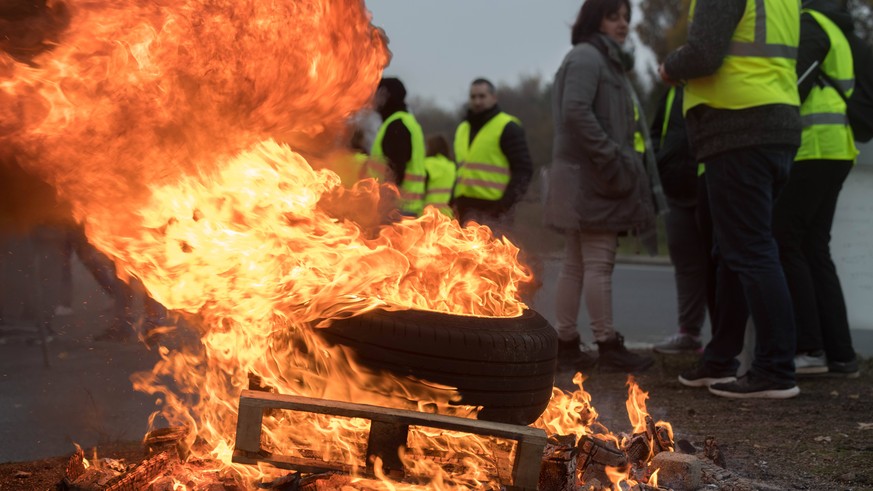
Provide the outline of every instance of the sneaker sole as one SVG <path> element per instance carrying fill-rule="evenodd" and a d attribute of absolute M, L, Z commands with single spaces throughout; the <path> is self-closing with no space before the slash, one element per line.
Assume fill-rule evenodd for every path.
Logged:
<path fill-rule="evenodd" d="M 677 377 L 680 383 L 686 386 L 699 388 L 700 387 L 708 387 L 713 384 L 718 383 L 725 383 L 732 382 L 736 381 L 736 377 L 710 378 L 704 378 L 692 380 L 683 378 L 681 375 Z"/>
<path fill-rule="evenodd" d="M 754 392 L 742 393 L 738 392 L 734 392 L 716 389 L 709 387 L 709 392 L 713 394 L 721 397 L 739 399 L 750 399 L 754 398 L 767 399 L 787 399 L 797 396 L 800 392 L 800 388 L 796 386 L 789 389 L 776 389 Z"/>
<path fill-rule="evenodd" d="M 829 370 L 827 366 L 816 366 L 812 367 L 808 367 L 796 368 L 795 371 L 796 374 L 801 374 L 805 375 L 814 374 L 820 374 L 827 373 Z"/>

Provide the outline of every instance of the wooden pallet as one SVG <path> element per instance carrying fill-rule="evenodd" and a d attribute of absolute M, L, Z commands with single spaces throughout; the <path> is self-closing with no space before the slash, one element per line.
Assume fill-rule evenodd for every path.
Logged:
<path fill-rule="evenodd" d="M 372 461 L 375 456 L 383 460 L 383 468 L 393 471 L 392 476 L 403 470 L 398 455 L 398 449 L 406 446 L 409 426 L 418 426 L 463 432 L 515 441 L 517 446 L 514 461 L 509 463 L 511 470 L 511 483 L 504 483 L 505 489 L 513 491 L 536 491 L 543 453 L 547 438 L 544 430 L 523 426 L 499 423 L 367 405 L 246 390 L 241 394 L 235 448 L 233 462 L 245 464 L 267 463 L 277 467 L 311 473 L 334 471 L 350 473 L 351 468 L 348 464 L 272 454 L 261 449 L 262 422 L 264 410 L 279 409 L 365 419 L 370 420 L 370 429 L 367 442 L 367 471 L 372 471 Z"/>

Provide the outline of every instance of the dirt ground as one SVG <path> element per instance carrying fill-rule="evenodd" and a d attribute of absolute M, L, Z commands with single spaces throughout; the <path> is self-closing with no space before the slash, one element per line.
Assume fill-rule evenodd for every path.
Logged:
<path fill-rule="evenodd" d="M 702 450 L 705 437 L 714 437 L 726 461 L 726 468 L 735 474 L 787 490 L 873 490 L 873 359 L 863 360 L 860 378 L 808 377 L 800 379 L 801 395 L 790 400 L 730 400 L 711 395 L 704 389 L 694 389 L 683 386 L 677 381 L 678 374 L 695 363 L 695 356 L 659 356 L 655 367 L 637 377 L 639 386 L 649 394 L 648 411 L 655 418 L 670 422 L 674 428 L 674 440 L 685 440 Z M 592 403 L 598 410 L 602 422 L 614 432 L 631 431 L 619 388 L 625 379 L 624 374 L 603 374 L 595 372 L 582 386 L 592 395 Z M 571 388 L 570 374 L 562 374 L 556 385 Z"/>
<path fill-rule="evenodd" d="M 640 387 L 649 393 L 648 409 L 653 418 L 671 422 L 677 442 L 682 439 L 701 450 L 706 437 L 714 437 L 726 461 L 726 468 L 737 475 L 765 483 L 774 488 L 789 490 L 873 490 L 873 360 L 864 360 L 860 379 L 822 377 L 801 379 L 801 396 L 785 401 L 766 400 L 736 401 L 713 396 L 703 389 L 686 388 L 676 381 L 676 376 L 695 361 L 693 356 L 659 356 L 655 366 L 636 378 Z M 600 416 L 599 420 L 614 432 L 631 431 L 624 404 L 626 396 L 625 375 L 618 373 L 601 373 L 595 371 L 583 384 Z M 0 490 L 50 490 L 60 480 L 69 455 L 36 461 L 0 464 Z M 133 463 L 144 455 L 139 442 L 118 442 L 98 449 L 100 456 L 127 459 Z M 558 387 L 572 388 L 571 373 L 561 373 L 557 381 Z"/>

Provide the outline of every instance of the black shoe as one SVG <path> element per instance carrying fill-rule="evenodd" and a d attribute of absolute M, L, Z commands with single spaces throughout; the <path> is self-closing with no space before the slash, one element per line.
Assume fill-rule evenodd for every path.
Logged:
<path fill-rule="evenodd" d="M 849 378 L 858 378 L 860 374 L 857 358 L 847 362 L 842 362 L 828 361 L 827 365 L 828 371 L 827 370 L 828 375 Z"/>
<path fill-rule="evenodd" d="M 724 383 L 736 381 L 736 374 L 735 370 L 716 370 L 707 366 L 702 363 L 698 363 L 694 368 L 682 372 L 678 377 L 679 382 L 684 385 L 690 387 L 707 387 L 715 383 Z"/>
<path fill-rule="evenodd" d="M 756 376 L 750 372 L 733 382 L 719 383 L 712 384 L 708 389 L 712 394 L 723 397 L 744 399 L 749 398 L 784 399 L 794 397 L 800 393 L 798 386 L 793 382 L 776 382 Z"/>
<path fill-rule="evenodd" d="M 587 372 L 596 365 L 597 359 L 581 349 L 581 341 L 579 336 L 567 341 L 558 340 L 558 369 L 562 371 L 578 371 Z"/>
<path fill-rule="evenodd" d="M 597 342 L 599 350 L 598 364 L 602 369 L 618 371 L 633 372 L 644 371 L 653 365 L 654 361 L 652 357 L 637 354 L 629 351 L 624 344 L 624 339 L 621 334 L 616 333 L 614 338 L 603 342 Z"/>

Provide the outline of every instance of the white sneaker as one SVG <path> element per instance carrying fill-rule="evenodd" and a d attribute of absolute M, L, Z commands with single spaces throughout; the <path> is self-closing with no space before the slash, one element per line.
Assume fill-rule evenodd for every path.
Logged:
<path fill-rule="evenodd" d="M 795 372 L 798 374 L 819 374 L 828 372 L 828 366 L 826 357 L 822 351 L 817 353 L 801 353 L 795 356 L 794 360 L 795 366 Z"/>
<path fill-rule="evenodd" d="M 700 352 L 702 349 L 702 343 L 699 337 L 697 337 L 682 333 L 678 333 L 668 337 L 663 341 L 653 346 L 653 351 L 662 354 L 678 354 L 692 352 Z"/>

